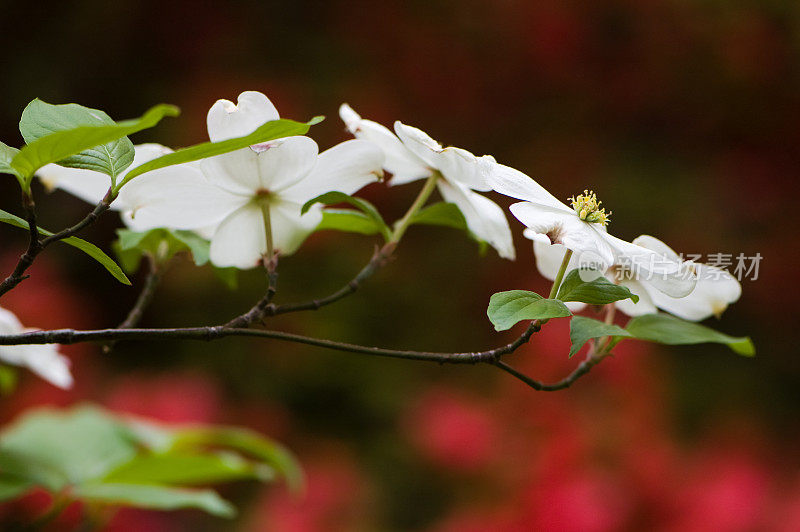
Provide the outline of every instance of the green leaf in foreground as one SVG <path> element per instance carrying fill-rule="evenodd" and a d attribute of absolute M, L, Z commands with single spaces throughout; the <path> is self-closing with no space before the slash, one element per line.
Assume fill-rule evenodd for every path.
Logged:
<path fill-rule="evenodd" d="M 639 297 L 631 292 L 628 288 L 612 283 L 595 271 L 589 270 L 574 269 L 569 272 L 560 285 L 556 299 L 567 302 L 579 302 L 596 305 L 603 305 L 630 298 L 634 303 L 638 303 Z M 586 281 L 581 278 L 582 275 L 593 280 Z"/>
<path fill-rule="evenodd" d="M 387 241 L 391 239 L 391 231 L 376 208 L 369 202 L 363 199 L 355 197 L 336 191 L 331 191 L 314 198 L 305 203 L 301 209 L 301 213 L 306 213 L 315 203 L 321 203 L 328 205 L 343 203 L 349 204 L 355 207 L 370 219 L 371 219 L 382 235 Z"/>
<path fill-rule="evenodd" d="M 72 129 L 59 131 L 37 139 L 21 148 L 11 161 L 11 165 L 24 179 L 27 189 L 36 170 L 47 164 L 57 162 L 88 149 L 101 145 L 154 126 L 165 116 L 177 116 L 180 112 L 175 106 L 160 104 L 150 109 L 140 118 L 120 122 L 114 125 L 94 126 L 82 126 Z"/>
<path fill-rule="evenodd" d="M 107 271 L 123 284 L 130 285 L 131 283 L 117 263 L 96 246 L 94 244 L 73 236 L 59 241 L 80 250 L 101 264 Z M 28 224 L 26 220 L 4 211 L 0 210 L 0 222 L 9 224 L 24 229 L 28 229 Z M 54 234 L 44 229 L 37 227 L 40 234 L 47 236 Z"/>
<path fill-rule="evenodd" d="M 732 337 L 696 323 L 686 321 L 667 314 L 659 314 L 644 315 L 634 318 L 627 324 L 626 329 L 631 335 L 639 339 L 670 345 L 682 345 L 706 343 L 718 343 L 726 345 L 736 353 L 745 356 L 755 356 L 755 347 L 749 337 Z"/>
<path fill-rule="evenodd" d="M 99 482 L 74 487 L 72 491 L 78 498 L 97 503 L 127 506 L 160 510 L 173 510 L 185 508 L 194 508 L 202 510 L 219 517 L 232 518 L 236 513 L 235 508 L 212 490 L 201 490 L 187 489 L 145 484 L 104 483 Z"/>
<path fill-rule="evenodd" d="M 540 319 L 547 319 L 570 316 L 571 312 L 561 301 L 545 298 L 533 292 L 521 290 L 513 290 L 496 293 L 491 296 L 487 311 L 487 315 L 497 331 L 507 330 L 520 321 Z"/>
<path fill-rule="evenodd" d="M 271 480 L 275 475 L 271 468 L 245 460 L 237 454 L 221 452 L 191 453 L 180 453 L 168 452 L 156 454 L 143 454 L 113 470 L 104 478 L 102 482 L 126 483 L 181 484 L 185 485 L 214 483 L 245 479 L 254 479 Z"/>
<path fill-rule="evenodd" d="M 570 332 L 571 348 L 569 353 L 569 357 L 574 356 L 581 348 L 585 343 L 591 339 L 607 336 L 615 338 L 632 337 L 631 333 L 622 328 L 612 324 L 606 324 L 602 322 L 591 318 L 580 316 L 574 316 L 571 321 L 570 326 Z"/>
<path fill-rule="evenodd" d="M 253 145 L 288 136 L 302 135 L 308 132 L 310 127 L 322 121 L 324 117 L 318 116 L 305 123 L 298 122 L 286 119 L 280 119 L 267 122 L 248 135 L 232 139 L 216 142 L 208 142 L 180 149 L 138 166 L 127 173 L 124 179 L 116 187 L 116 191 L 136 177 L 147 172 L 174 165 L 186 163 L 226 153 Z"/>
<path fill-rule="evenodd" d="M 76 104 L 52 105 L 37 98 L 30 102 L 23 111 L 19 125 L 19 129 L 26 143 L 30 144 L 38 139 L 59 131 L 68 130 L 83 126 L 114 126 L 115 122 L 103 111 L 89 108 Z M 134 147 L 132 142 L 125 136 L 85 150 L 57 162 L 60 166 L 85 169 L 100 172 L 110 176 L 114 179 L 134 161 Z"/>
<path fill-rule="evenodd" d="M 301 474 L 294 457 L 280 445 L 252 431 L 211 425 L 182 427 L 166 427 L 139 419 L 128 419 L 95 407 L 84 405 L 63 410 L 45 408 L 28 413 L 0 432 L 0 501 L 14 498 L 37 486 L 65 496 L 100 504 L 131 506 L 163 510 L 198 508 L 218 516 L 229 517 L 234 513 L 233 507 L 212 490 L 193 488 L 199 485 L 250 479 L 266 482 L 275 480 L 279 473 L 293 487 L 300 482 Z"/>

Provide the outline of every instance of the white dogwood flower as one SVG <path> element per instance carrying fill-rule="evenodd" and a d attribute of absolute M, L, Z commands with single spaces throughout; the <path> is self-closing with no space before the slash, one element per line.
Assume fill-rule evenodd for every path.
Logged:
<path fill-rule="evenodd" d="M 526 236 L 538 242 L 549 244 L 559 244 L 575 253 L 572 258 L 576 267 L 588 268 L 602 272 L 616 264 L 625 264 L 639 275 L 647 277 L 658 290 L 673 297 L 682 297 L 690 293 L 696 281 L 692 275 L 688 275 L 679 262 L 663 260 L 653 251 L 620 239 L 608 233 L 606 227 L 610 213 L 599 207 L 600 203 L 594 194 L 587 191 L 571 199 L 572 208 L 559 201 L 531 178 L 515 169 L 497 163 L 489 176 L 489 181 L 496 192 L 525 201 L 511 205 L 510 209 L 513 215 L 527 227 Z"/>
<path fill-rule="evenodd" d="M 681 260 L 680 256 L 660 240 L 648 235 L 642 235 L 634 240 L 633 244 L 655 252 L 662 260 L 680 263 L 684 270 L 693 272 L 696 279 L 696 284 L 692 292 L 683 297 L 672 297 L 664 293 L 645 276 L 638 275 L 623 264 L 616 264 L 604 272 L 605 276 L 611 281 L 626 287 L 640 298 L 636 304 L 630 299 L 616 301 L 615 306 L 630 317 L 654 313 L 661 309 L 683 319 L 694 321 L 701 321 L 713 315 L 719 317 L 728 305 L 738 300 L 741 294 L 741 285 L 733 276 L 721 268 Z M 531 233 L 527 233 L 534 241 L 533 245 L 537 268 L 544 277 L 553 280 L 566 250 L 563 245 L 544 242 Z M 577 311 L 586 306 L 579 303 L 571 303 L 571 309 Z M 577 262 L 571 261 L 567 269 L 578 267 Z"/>
<path fill-rule="evenodd" d="M 112 203 L 110 209 L 120 212 L 123 222 L 130 228 L 136 231 L 145 231 L 159 226 L 135 216 L 136 212 L 141 205 L 157 200 L 161 196 L 158 191 L 163 183 L 179 181 L 189 185 L 201 175 L 196 164 L 190 163 L 162 168 L 146 173 L 127 184 Z M 48 164 L 37 171 L 37 176 L 47 189 L 61 189 L 91 204 L 97 204 L 103 199 L 111 185 L 110 177 L 100 172 L 85 169 L 64 167 L 54 164 Z M 129 171 L 143 164 L 173 151 L 169 148 L 159 144 L 149 143 L 134 146 L 135 153 L 133 163 L 117 177 L 121 181 Z M 190 204 L 192 197 L 183 198 Z"/>
<path fill-rule="evenodd" d="M 32 344 L 30 345 L 16 345 L 0 346 L 0 360 L 13 365 L 26 367 L 55 386 L 66 389 L 72 387 L 73 379 L 69 369 L 69 360 L 58 352 L 58 344 Z M 0 307 L 0 334 L 7 335 L 12 335 L 38 330 L 24 327 L 13 313 Z"/>
<path fill-rule="evenodd" d="M 501 257 L 514 260 L 515 252 L 510 228 L 502 209 L 494 202 L 474 191 L 491 191 L 487 178 L 490 168 L 495 162 L 491 156 L 477 157 L 465 149 L 453 147 L 444 148 L 423 131 L 396 121 L 394 125 L 395 133 L 374 121 L 363 119 L 347 104 L 340 106 L 340 115 L 350 133 L 360 139 L 367 140 L 380 147 L 385 156 L 384 169 L 392 174 L 390 185 L 403 184 L 430 177 L 437 171 L 440 175 L 436 185 L 445 202 L 454 203 L 463 214 L 469 230 L 477 237 L 493 246 Z"/>
<path fill-rule="evenodd" d="M 358 140 L 344 142 L 320 154 L 316 143 L 306 136 L 292 136 L 245 148 L 203 160 L 197 166 L 183 170 L 198 174 L 195 178 L 168 180 L 141 185 L 133 189 L 142 200 L 135 210 L 135 217 L 146 223 L 181 229 L 197 229 L 211 225 L 217 227 L 211 238 L 210 260 L 219 267 L 232 266 L 243 269 L 255 267 L 268 251 L 268 238 L 274 250 L 284 255 L 292 254 L 321 221 L 321 208 L 318 204 L 301 216 L 301 208 L 307 201 L 327 192 L 336 191 L 351 194 L 382 176 L 383 152 L 370 142 Z M 263 94 L 252 92 L 241 93 L 237 104 L 224 100 L 217 101 L 210 109 L 207 122 L 209 137 L 216 141 L 248 135 L 264 122 L 278 118 L 277 111 Z"/>

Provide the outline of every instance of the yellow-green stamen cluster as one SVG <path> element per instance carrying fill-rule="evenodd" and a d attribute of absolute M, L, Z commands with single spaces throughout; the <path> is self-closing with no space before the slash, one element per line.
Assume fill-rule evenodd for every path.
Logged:
<path fill-rule="evenodd" d="M 592 191 L 584 190 L 584 193 L 577 196 L 569 198 L 575 211 L 578 215 L 580 219 L 590 223 L 597 223 L 606 226 L 609 220 L 611 212 L 606 213 L 604 208 L 600 208 L 601 201 L 597 200 L 596 194 Z"/>

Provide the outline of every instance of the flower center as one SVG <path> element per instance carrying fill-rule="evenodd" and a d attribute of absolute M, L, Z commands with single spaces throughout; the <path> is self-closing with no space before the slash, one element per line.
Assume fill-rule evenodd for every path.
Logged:
<path fill-rule="evenodd" d="M 268 189 L 264 188 L 260 188 L 255 191 L 253 199 L 258 203 L 265 204 L 269 204 L 275 197 L 274 193 Z"/>
<path fill-rule="evenodd" d="M 580 219 L 590 223 L 597 223 L 603 226 L 606 226 L 612 213 L 610 211 L 606 213 L 604 208 L 600 208 L 601 201 L 597 200 L 596 194 L 592 191 L 584 190 L 583 194 L 569 198 L 573 208 Z"/>

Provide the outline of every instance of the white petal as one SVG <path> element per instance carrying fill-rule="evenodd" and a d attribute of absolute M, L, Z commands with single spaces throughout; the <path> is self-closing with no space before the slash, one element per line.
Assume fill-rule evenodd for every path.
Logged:
<path fill-rule="evenodd" d="M 496 163 L 492 168 L 488 178 L 489 184 L 493 190 L 505 195 L 569 213 L 573 213 L 573 210 L 558 200 L 534 180 L 516 169 Z"/>
<path fill-rule="evenodd" d="M 620 239 L 604 232 L 604 237 L 614 251 L 616 264 L 631 272 L 632 277 L 672 297 L 683 297 L 691 293 L 696 283 L 696 277 L 692 272 L 688 263 L 684 263 L 643 247 Z"/>
<path fill-rule="evenodd" d="M 511 260 L 515 260 L 515 251 L 512 234 L 507 220 L 501 208 L 491 200 L 470 190 L 466 186 L 439 180 L 438 187 L 445 201 L 456 204 L 464 216 L 469 230 L 480 239 L 486 241 L 495 248 L 501 257 Z"/>
<path fill-rule="evenodd" d="M 368 184 L 378 181 L 382 175 L 382 167 L 384 159 L 383 152 L 373 143 L 363 140 L 350 140 L 339 144 L 320 154 L 312 171 L 304 178 L 281 192 L 281 197 L 293 200 L 301 204 L 308 200 L 330 191 L 340 191 L 350 196 Z"/>
<path fill-rule="evenodd" d="M 293 254 L 303 242 L 314 230 L 322 220 L 321 205 L 315 205 L 307 212 L 301 216 L 300 211 L 303 204 L 287 201 L 281 201 L 270 205 L 270 214 L 274 245 L 275 250 L 284 256 Z"/>
<path fill-rule="evenodd" d="M 382 125 L 370 120 L 363 119 L 345 103 L 340 108 L 340 115 L 350 133 L 356 137 L 374 143 L 383 151 L 385 158 L 383 168 L 392 174 L 390 185 L 398 185 L 429 177 L 432 171 L 426 163 L 407 149 L 394 133 Z"/>
<path fill-rule="evenodd" d="M 537 269 L 542 276 L 551 281 L 554 280 L 563 261 L 567 248 L 561 244 L 551 244 L 546 236 L 526 230 L 525 236 L 533 239 L 533 247 L 536 265 Z M 568 264 L 567 271 L 574 269 L 579 267 L 577 256 L 573 255 Z"/>
<path fill-rule="evenodd" d="M 443 147 L 426 133 L 418 128 L 406 125 L 399 121 L 395 121 L 394 126 L 395 133 L 405 147 L 412 153 L 430 167 L 439 169 L 433 154 L 443 151 Z"/>
<path fill-rule="evenodd" d="M 47 189 L 61 189 L 91 204 L 96 204 L 100 202 L 108 191 L 111 185 L 111 178 L 103 173 L 90 170 L 64 167 L 54 164 L 48 164 L 37 170 L 36 175 Z M 117 209 L 118 205 L 116 201 L 112 205 L 112 209 Z"/>
<path fill-rule="evenodd" d="M 656 307 L 650 295 L 650 293 L 642 283 L 633 279 L 620 280 L 619 284 L 628 288 L 634 294 L 639 296 L 639 300 L 636 304 L 630 299 L 621 300 L 614 303 L 616 308 L 629 316 L 633 317 L 648 314 L 652 314 L 657 312 Z"/>
<path fill-rule="evenodd" d="M 529 235 L 535 233 L 547 236 L 551 243 L 558 243 L 563 245 L 574 252 L 577 264 L 600 271 L 603 271 L 613 263 L 614 257 L 611 249 L 604 239 L 602 230 L 598 230 L 594 225 L 580 220 L 573 211 L 566 212 L 562 210 L 527 202 L 521 202 L 511 205 L 510 209 L 513 215 L 530 229 Z"/>
<path fill-rule="evenodd" d="M 16 316 L 16 315 L 6 309 L 0 307 L 0 334 L 18 334 L 23 330 L 23 326 Z"/>
<path fill-rule="evenodd" d="M 26 367 L 46 380 L 59 387 L 64 388 L 72 387 L 73 380 L 69 370 L 69 360 L 58 352 L 58 346 L 55 344 L 0 346 L 0 360 L 18 366 Z M 37 330 L 24 328 L 15 315 L 6 309 L 0 308 L 0 334 L 16 334 Z"/>
<path fill-rule="evenodd" d="M 487 164 L 488 160 L 496 164 L 493 158 L 485 156 L 480 159 L 467 150 L 455 147 L 444 148 L 424 132 L 416 128 L 395 121 L 395 131 L 405 147 L 433 168 L 438 169 L 448 181 L 464 185 L 474 190 L 487 191 L 491 189 L 488 180 Z"/>
<path fill-rule="evenodd" d="M 210 248 L 210 259 L 213 264 L 219 267 L 228 267 L 232 266 L 241 269 L 247 269 L 255 267 L 266 252 L 266 238 L 264 217 L 260 206 L 253 202 L 250 202 L 236 210 L 223 220 L 212 237 Z"/>
<path fill-rule="evenodd" d="M 741 285 L 731 274 L 722 269 L 702 264 L 693 264 L 693 268 L 697 276 L 697 283 L 693 291 L 688 295 L 681 298 L 673 298 L 654 290 L 651 293 L 653 300 L 658 307 L 681 318 L 692 321 L 701 321 L 713 315 L 719 317 L 728 305 L 738 300 L 741 295 Z"/>
<path fill-rule="evenodd" d="M 58 346 L 54 344 L 45 344 L 41 345 L 13 346 L 19 348 L 24 348 L 24 365 L 38 375 L 52 384 L 63 389 L 70 388 L 73 384 L 73 378 L 70 371 L 70 360 L 58 352 Z"/>
<path fill-rule="evenodd" d="M 176 229 L 196 229 L 217 224 L 235 210 L 251 200 L 250 198 L 234 194 L 209 183 L 197 165 L 186 164 L 172 166 L 146 173 L 132 181 L 123 188 L 120 197 L 127 209 L 123 215 L 123 221 L 132 229 L 142 231 L 157 227 Z"/>
<path fill-rule="evenodd" d="M 245 136 L 251 133 L 265 122 L 278 119 L 279 115 L 276 109 L 269 99 L 262 93 L 254 91 L 247 91 L 240 94 L 236 104 L 228 100 L 218 100 L 210 109 L 207 116 L 207 125 L 210 140 L 214 142 Z"/>

